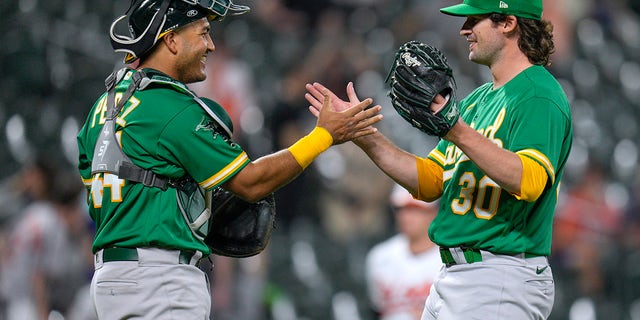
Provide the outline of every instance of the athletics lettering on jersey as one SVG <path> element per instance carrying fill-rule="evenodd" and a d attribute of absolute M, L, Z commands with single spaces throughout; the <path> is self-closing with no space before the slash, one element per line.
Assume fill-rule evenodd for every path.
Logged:
<path fill-rule="evenodd" d="M 490 125 L 486 128 L 482 129 L 476 129 L 478 132 L 490 140 L 497 145 L 502 148 L 503 144 L 502 139 L 496 138 L 496 134 L 501 127 L 503 123 L 504 119 L 506 115 L 506 109 L 502 108 L 499 112 L 492 125 Z M 472 123 L 471 127 L 475 127 L 475 123 Z"/>
<path fill-rule="evenodd" d="M 476 131 L 490 140 L 497 145 L 502 148 L 503 144 L 502 140 L 496 137 L 496 134 L 501 127 L 503 123 L 504 119 L 506 115 L 506 109 L 502 108 L 493 122 L 493 123 L 485 128 L 476 129 Z M 470 160 L 456 145 L 452 144 L 446 148 L 444 165 L 451 165 L 462 162 Z M 476 123 L 472 122 L 470 126 L 475 129 Z"/>

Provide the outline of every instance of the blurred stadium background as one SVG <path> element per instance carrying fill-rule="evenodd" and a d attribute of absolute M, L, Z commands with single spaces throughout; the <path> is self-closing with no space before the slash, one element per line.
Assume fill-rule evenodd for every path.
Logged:
<path fill-rule="evenodd" d="M 550 70 L 559 78 L 572 104 L 575 137 L 574 146 L 564 178 L 557 215 L 552 262 L 557 282 L 556 304 L 551 319 L 640 319 L 640 178 L 638 165 L 640 132 L 640 0 L 546 0 L 544 17 L 555 24 L 556 53 Z M 244 0 L 254 10 L 248 15 L 214 24 L 212 32 L 217 51 L 209 57 L 208 81 L 190 86 L 199 93 L 219 101 L 232 115 L 236 128 L 236 139 L 255 157 L 288 146 L 313 125 L 315 119 L 307 112 L 303 84 L 316 80 L 341 93 L 348 81 L 354 81 L 359 95 L 373 97 L 387 116 L 380 128 L 402 147 L 424 156 L 437 141 L 414 130 L 396 116 L 387 99 L 384 78 L 396 47 L 414 38 L 444 49 L 455 71 L 460 97 L 491 78 L 486 68 L 468 62 L 465 41 L 457 33 L 464 20 L 439 14 L 438 8 L 458 2 L 447 0 Z M 327 151 L 296 181 L 278 192 L 278 225 L 267 253 L 245 261 L 231 261 L 230 307 L 220 306 L 219 319 L 370 319 L 363 276 L 363 258 L 371 245 L 395 232 L 387 201 L 391 183 L 353 145 L 345 144 Z M 0 4 L 0 130 L 0 177 L 4 181 L 0 194 L 2 232 L 8 233 L 19 213 L 8 210 L 10 188 L 34 159 L 46 159 L 60 168 L 74 169 L 77 154 L 75 136 L 95 98 L 103 91 L 103 80 L 112 70 L 122 67 L 121 56 L 112 52 L 107 34 L 111 21 L 126 10 L 130 1 L 47 0 L 3 0 Z M 266 309 L 258 315 L 246 316 L 234 314 L 250 302 Z M 250 297 L 252 288 L 261 293 L 258 299 Z"/>

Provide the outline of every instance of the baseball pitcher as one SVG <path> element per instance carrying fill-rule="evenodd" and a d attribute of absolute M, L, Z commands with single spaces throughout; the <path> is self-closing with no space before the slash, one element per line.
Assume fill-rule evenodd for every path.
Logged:
<path fill-rule="evenodd" d="M 423 132 L 442 139 L 426 158 L 417 157 L 400 149 L 380 133 L 353 140 L 383 171 L 419 199 L 440 201 L 439 212 L 429 228 L 429 236 L 440 248 L 441 259 L 445 265 L 432 287 L 422 315 L 422 320 L 441 319 L 451 320 L 486 319 L 546 319 L 551 312 L 555 292 L 552 271 L 547 259 L 550 253 L 553 217 L 559 186 L 572 143 L 572 124 L 568 100 L 559 83 L 545 68 L 554 49 L 551 23 L 542 19 L 542 0 L 465 0 L 460 4 L 440 9 L 445 14 L 466 17 L 460 31 L 468 45 L 470 61 L 489 67 L 493 80 L 481 86 L 461 100 L 457 101 L 452 72 L 443 54 L 432 46 L 413 41 L 400 46 L 388 77 L 392 105 L 404 119 Z M 315 114 L 323 107 L 322 84 L 307 85 L 311 112 Z M 348 102 L 333 98 L 333 104 L 337 109 L 359 100 L 351 83 L 347 86 Z"/>

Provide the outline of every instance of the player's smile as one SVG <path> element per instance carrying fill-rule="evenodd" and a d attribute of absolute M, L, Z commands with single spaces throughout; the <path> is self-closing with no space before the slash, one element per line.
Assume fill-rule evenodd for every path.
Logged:
<path fill-rule="evenodd" d="M 472 51 L 473 49 L 477 44 L 477 42 L 469 37 L 467 37 L 467 41 L 469 42 L 468 49 L 469 47 L 469 51 Z"/>
<path fill-rule="evenodd" d="M 468 16 L 460 31 L 460 35 L 464 36 L 469 43 L 468 47 L 470 55 L 477 46 L 477 38 L 475 35 L 474 30 L 479 24 L 485 20 L 488 20 L 489 15 L 477 15 L 475 16 Z"/>
<path fill-rule="evenodd" d="M 201 71 L 204 72 L 206 68 L 207 54 L 205 54 L 205 55 L 201 57 L 200 62 L 201 67 Z"/>
<path fill-rule="evenodd" d="M 182 53 L 181 64 L 183 64 L 184 75 L 180 80 L 186 83 L 190 83 L 206 79 L 206 68 L 207 56 L 215 50 L 215 46 L 210 36 L 210 25 L 206 18 L 194 22 L 185 27 L 182 32 Z"/>

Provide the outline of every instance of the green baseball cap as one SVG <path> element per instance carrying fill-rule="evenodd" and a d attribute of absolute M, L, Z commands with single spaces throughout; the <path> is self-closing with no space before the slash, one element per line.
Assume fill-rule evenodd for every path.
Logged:
<path fill-rule="evenodd" d="M 498 13 L 509 15 L 514 15 L 519 17 L 540 20 L 542 16 L 543 7 L 542 0 L 464 0 L 462 4 L 454 5 L 440 9 L 441 12 L 449 15 L 458 16 L 483 15 L 483 14 Z"/>

